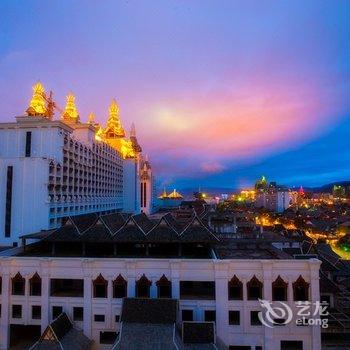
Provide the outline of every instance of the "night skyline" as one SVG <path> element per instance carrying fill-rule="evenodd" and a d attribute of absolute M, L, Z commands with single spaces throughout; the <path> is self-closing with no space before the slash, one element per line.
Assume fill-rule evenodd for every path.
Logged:
<path fill-rule="evenodd" d="M 155 169 L 161 187 L 246 187 L 262 175 L 287 185 L 319 186 L 326 183 L 350 179 L 350 159 L 348 135 L 350 131 L 350 27 L 348 23 L 350 3 L 346 1 L 322 3 L 318 1 L 265 2 L 259 5 L 255 2 L 208 1 L 194 2 L 163 2 L 159 1 L 129 2 L 91 2 L 88 6 L 81 2 L 19 2 L 0 3 L 0 11 L 4 14 L 0 26 L 0 122 L 13 121 L 13 116 L 23 114 L 31 95 L 31 87 L 39 78 L 47 90 L 53 89 L 58 104 L 63 107 L 65 95 L 70 91 L 74 92 L 81 119 L 85 121 L 92 110 L 98 122 L 105 124 L 110 101 L 115 97 L 119 103 L 121 118 L 126 130 L 135 122 L 138 136 Z"/>

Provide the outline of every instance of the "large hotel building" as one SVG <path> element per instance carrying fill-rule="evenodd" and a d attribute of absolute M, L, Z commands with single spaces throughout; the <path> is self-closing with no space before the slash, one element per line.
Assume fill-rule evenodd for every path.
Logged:
<path fill-rule="evenodd" d="M 320 261 L 314 258 L 294 259 L 264 238 L 244 240 L 213 233 L 209 227 L 210 209 L 205 205 L 199 210 L 189 209 L 189 215 L 180 219 L 169 213 L 150 217 L 146 214 L 152 211 L 153 176 L 150 162 L 142 157 L 133 127 L 128 139 L 120 123 L 117 104 L 112 101 L 106 128 L 101 128 L 90 115 L 88 123 L 80 123 L 73 96 L 69 95 L 60 120 L 53 120 L 54 102 L 46 96 L 41 85 L 37 84 L 26 116 L 17 117 L 15 122 L 0 125 L 0 231 L 2 244 L 12 246 L 0 250 L 0 349 L 67 350 L 111 349 L 116 350 L 181 350 L 185 349 L 254 350 L 321 350 L 321 324 L 300 325 L 295 318 L 298 302 L 315 304 L 320 300 L 319 277 Z M 260 317 L 262 309 L 259 299 L 287 305 L 293 312 L 293 319 L 286 313 L 274 312 L 273 327 L 265 326 Z"/>
<path fill-rule="evenodd" d="M 4 245 L 18 244 L 19 235 L 61 227 L 62 220 L 70 216 L 96 212 L 103 213 L 120 212 L 131 213 L 152 212 L 153 178 L 150 162 L 142 158 L 142 150 L 137 141 L 134 125 L 128 139 L 119 119 L 119 109 L 114 99 L 109 108 L 109 116 L 105 129 L 96 123 L 91 113 L 87 122 L 81 122 L 75 103 L 75 98 L 71 93 L 67 97 L 67 102 L 59 120 L 53 118 L 54 111 L 60 110 L 46 93 L 42 85 L 38 82 L 33 88 L 33 95 L 25 116 L 16 117 L 16 122 L 0 123 L 0 243 Z"/>

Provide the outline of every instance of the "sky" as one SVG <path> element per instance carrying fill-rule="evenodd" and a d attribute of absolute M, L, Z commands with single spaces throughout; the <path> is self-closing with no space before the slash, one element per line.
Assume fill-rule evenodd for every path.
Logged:
<path fill-rule="evenodd" d="M 350 1 L 332 0 L 328 1 L 296 0 L 287 1 L 245 0 L 166 0 L 90 1 L 66 0 L 36 1 L 2 0 L 0 4 L 0 122 L 12 121 L 14 116 L 23 114 L 31 96 L 31 86 L 40 79 L 47 91 L 52 90 L 58 106 L 64 106 L 66 94 L 71 91 L 75 94 L 80 117 L 84 122 L 90 112 L 95 112 L 97 122 L 104 124 L 108 116 L 108 107 L 113 97 L 118 101 L 123 126 L 129 131 L 132 121 L 136 126 L 138 139 L 153 166 L 159 187 L 175 188 L 220 187 L 235 188 L 250 187 L 261 174 L 273 181 L 291 186 L 313 186 L 350 179 Z"/>

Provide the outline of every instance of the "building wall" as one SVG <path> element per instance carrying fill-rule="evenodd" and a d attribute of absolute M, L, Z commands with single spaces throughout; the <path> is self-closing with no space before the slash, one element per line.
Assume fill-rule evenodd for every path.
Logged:
<path fill-rule="evenodd" d="M 49 205 L 47 191 L 48 172 L 49 170 L 48 160 L 41 158 L 16 158 L 12 159 L 6 158 L 0 161 L 0 233 L 1 237 L 0 242 L 3 245 L 11 245 L 15 242 L 18 242 L 18 237 L 22 234 L 32 232 L 36 232 L 49 227 Z M 12 196 L 11 215 L 11 231 L 9 237 L 5 237 L 5 209 L 6 203 L 7 167 L 12 165 L 13 169 Z"/>
<path fill-rule="evenodd" d="M 144 162 L 142 159 L 140 170 L 140 203 L 141 211 L 147 215 L 151 214 L 155 211 L 156 207 L 154 200 L 156 198 L 155 185 L 155 181 L 152 169 L 148 160 Z"/>
<path fill-rule="evenodd" d="M 153 187 L 153 180 L 152 176 L 147 180 L 141 180 L 141 209 L 143 213 L 148 214 L 146 215 L 152 214 L 153 210 L 153 200 L 154 196 Z"/>
<path fill-rule="evenodd" d="M 183 280 L 192 281 L 216 281 L 216 300 L 179 300 L 180 314 L 183 309 L 194 309 L 194 320 L 204 321 L 204 310 L 216 310 L 216 318 L 217 336 L 227 345 L 240 345 L 261 346 L 265 349 L 279 349 L 280 340 L 302 340 L 306 349 L 317 350 L 321 349 L 320 336 L 320 327 L 302 327 L 291 324 L 270 329 L 262 326 L 250 326 L 250 310 L 260 311 L 259 301 L 248 301 L 245 287 L 242 301 L 228 301 L 228 282 L 235 274 L 245 285 L 254 275 L 264 283 L 263 299 L 272 300 L 272 282 L 280 275 L 288 284 L 288 303 L 293 309 L 292 284 L 301 274 L 310 285 L 310 301 L 314 302 L 319 300 L 319 261 L 314 259 L 301 261 L 293 260 L 210 260 L 150 259 L 128 259 L 56 258 L 0 257 L 0 264 L 2 279 L 2 293 L 0 298 L 2 307 L 0 334 L 0 349 L 7 349 L 9 334 L 9 324 L 40 324 L 43 331 L 52 319 L 52 306 L 62 306 L 64 311 L 72 318 L 73 306 L 84 306 L 84 322 L 76 322 L 75 326 L 82 329 L 87 336 L 93 338 L 98 344 L 100 331 L 114 331 L 119 329 L 120 324 L 115 321 L 115 315 L 121 315 L 122 300 L 112 298 L 112 282 L 120 273 L 128 282 L 128 297 L 135 297 L 135 283 L 144 273 L 152 282 L 150 297 L 157 297 L 156 281 L 164 274 L 172 283 L 172 297 L 179 299 L 179 282 Z M 75 278 L 84 280 L 84 298 L 60 297 L 50 297 L 50 278 Z M 92 281 L 101 273 L 108 282 L 108 297 L 103 299 L 92 298 Z M 26 280 L 26 296 L 11 296 L 11 280 L 19 271 Z M 42 277 L 42 297 L 28 297 L 29 279 L 36 271 Z M 241 314 L 241 324 L 237 326 L 228 325 L 228 310 L 239 310 Z M 32 320 L 30 313 L 31 305 L 42 305 L 42 320 Z M 10 307 L 14 304 L 22 304 L 23 312 L 21 319 L 12 319 Z M 99 323 L 93 321 L 95 314 L 105 314 L 105 322 Z"/>
<path fill-rule="evenodd" d="M 262 207 L 272 211 L 278 212 L 282 212 L 288 208 L 290 206 L 291 198 L 289 191 L 281 191 L 270 190 L 266 191 L 261 191 L 256 194 L 255 206 L 259 208 Z"/>
<path fill-rule="evenodd" d="M 277 194 L 277 212 L 282 212 L 288 208 L 290 206 L 291 202 L 291 196 L 289 192 L 290 191 L 278 191 Z"/>
<path fill-rule="evenodd" d="M 135 180 L 123 192 L 123 160 L 121 154 L 105 143 L 95 141 L 93 131 L 89 125 L 80 124 L 76 130 L 60 121 L 51 121 L 33 117 L 17 117 L 17 123 L 0 123 L 0 244 L 9 245 L 19 242 L 19 236 L 26 234 L 59 227 L 63 217 L 78 215 L 93 212 L 104 212 L 123 211 L 123 199 L 127 202 L 135 201 Z M 13 166 L 12 200 L 11 209 L 11 237 L 5 237 L 5 218 L 7 183 L 7 178 L 6 174 L 8 166 Z M 31 132 L 30 154 L 26 154 L 26 132 Z"/>
<path fill-rule="evenodd" d="M 128 213 L 140 213 L 140 203 L 138 194 L 140 183 L 138 176 L 137 169 L 137 162 L 133 159 L 126 159 L 123 163 L 123 212 Z"/>

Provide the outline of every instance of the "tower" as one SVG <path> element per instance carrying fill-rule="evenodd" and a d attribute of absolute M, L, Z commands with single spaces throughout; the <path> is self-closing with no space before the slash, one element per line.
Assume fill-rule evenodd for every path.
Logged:
<path fill-rule="evenodd" d="M 48 117 L 47 113 L 46 98 L 45 90 L 43 86 L 39 80 L 32 88 L 33 89 L 33 93 L 29 106 L 26 111 L 26 112 L 29 116 L 39 116 Z"/>
<path fill-rule="evenodd" d="M 95 116 L 93 112 L 91 112 L 88 117 L 88 124 L 93 125 L 95 125 Z"/>
<path fill-rule="evenodd" d="M 62 115 L 62 119 L 67 122 L 78 123 L 79 121 L 79 116 L 75 103 L 75 96 L 71 93 L 69 93 L 66 97 L 66 105 Z"/>
<path fill-rule="evenodd" d="M 107 124 L 105 130 L 105 134 L 107 139 L 112 139 L 121 138 L 125 137 L 125 132 L 122 126 L 119 115 L 119 108 L 117 104 L 115 99 L 113 99 L 110 105 L 109 110 L 109 116 L 107 122 Z"/>
<path fill-rule="evenodd" d="M 152 170 L 151 165 L 146 155 L 145 159 L 141 159 L 140 164 L 140 195 L 141 211 L 147 214 L 151 214 L 153 210 L 153 201 L 155 189 L 154 186 L 154 179 Z"/>
<path fill-rule="evenodd" d="M 137 140 L 136 133 L 136 129 L 134 123 L 132 123 L 130 131 L 130 138 L 132 145 L 133 148 L 136 155 L 137 155 L 141 154 L 142 150 L 142 149 Z"/>

